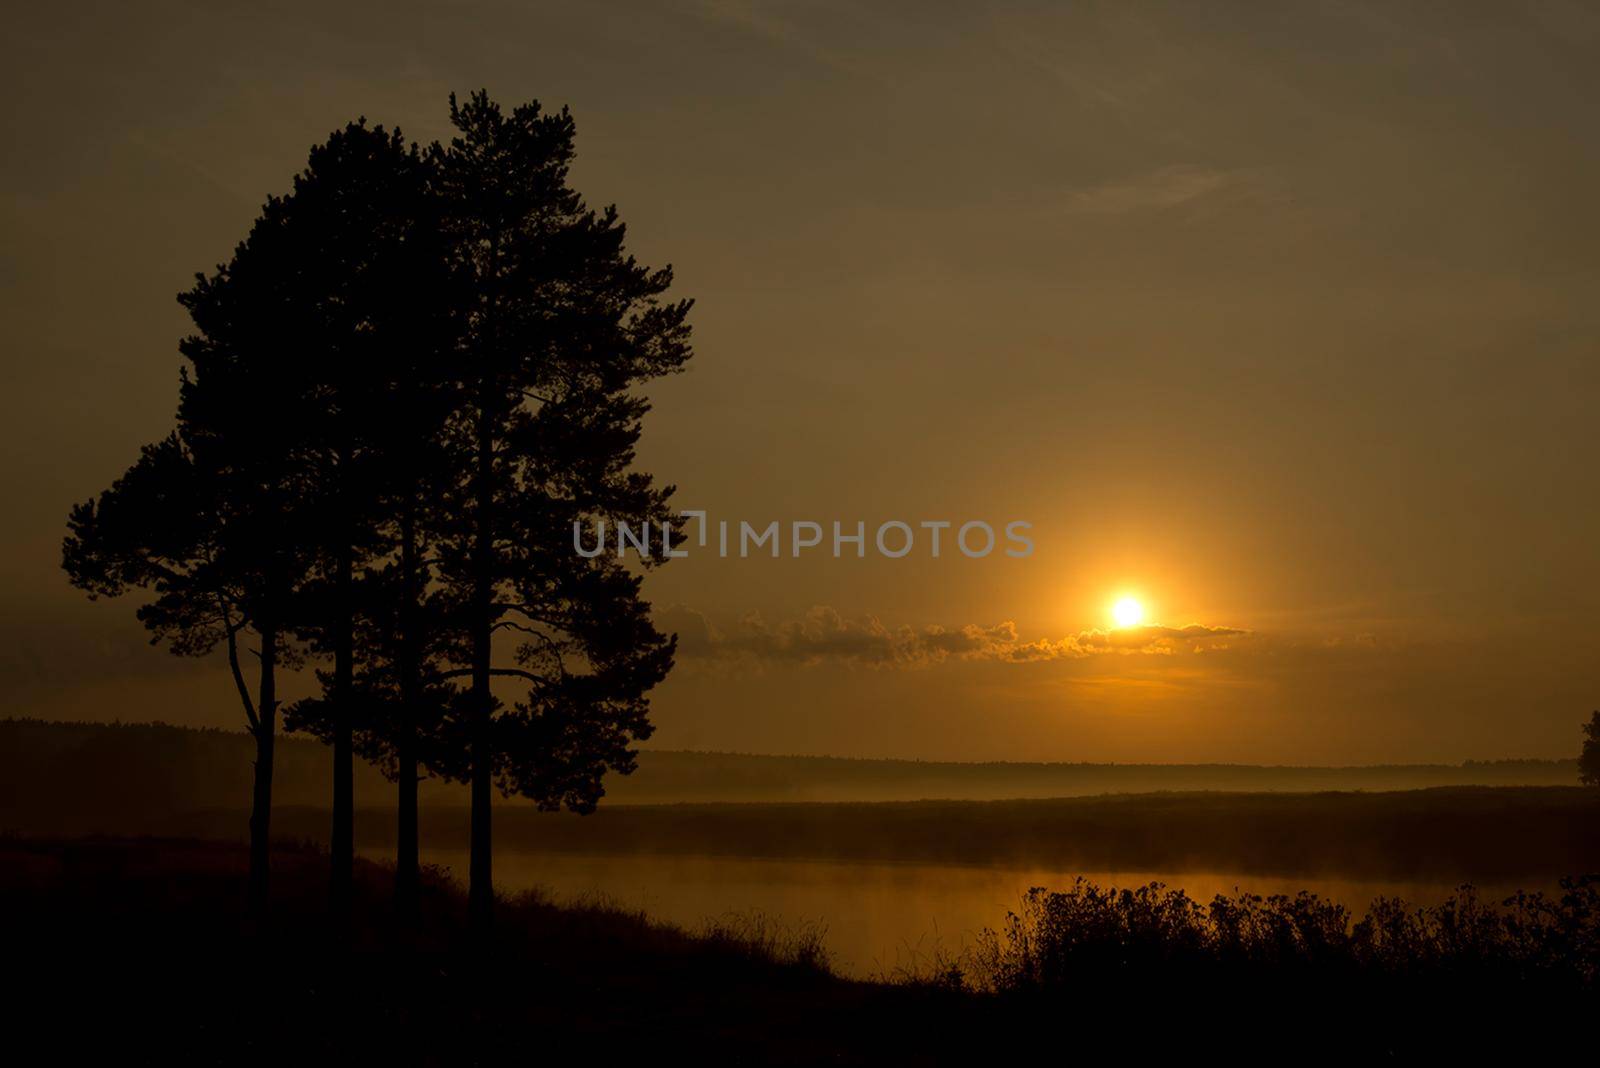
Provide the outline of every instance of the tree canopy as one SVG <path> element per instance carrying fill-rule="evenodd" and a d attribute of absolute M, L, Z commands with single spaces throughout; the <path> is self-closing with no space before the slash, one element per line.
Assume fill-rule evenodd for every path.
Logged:
<path fill-rule="evenodd" d="M 675 639 L 657 632 L 641 594 L 642 571 L 664 558 L 579 557 L 571 548 L 573 523 L 603 521 L 675 537 L 670 491 L 634 466 L 647 401 L 638 388 L 690 359 L 689 301 L 666 299 L 673 273 L 635 262 L 616 208 L 591 209 L 569 182 L 576 132 L 571 115 L 527 104 L 505 111 L 481 91 L 449 106 L 454 138 L 423 148 L 359 119 L 317 144 L 287 195 L 270 198 L 234 256 L 179 297 L 196 327 L 183 342 L 177 430 L 154 446 L 107 492 L 73 510 L 62 557 L 71 580 L 94 596 L 151 590 L 139 618 L 175 651 L 196 656 L 224 644 L 269 783 L 274 668 L 304 653 L 318 661 L 321 693 L 292 707 L 288 722 L 334 744 L 335 909 L 351 849 L 350 759 L 355 752 L 384 766 L 401 789 L 401 888 L 416 881 L 415 780 L 428 773 L 470 782 L 473 810 L 472 902 L 480 926 L 490 915 L 489 800 L 492 787 L 547 808 L 594 809 L 605 773 L 633 770 L 633 743 L 650 735 L 647 693 L 671 670 Z M 239 639 L 254 633 L 262 683 L 253 699 L 239 657 Z"/>

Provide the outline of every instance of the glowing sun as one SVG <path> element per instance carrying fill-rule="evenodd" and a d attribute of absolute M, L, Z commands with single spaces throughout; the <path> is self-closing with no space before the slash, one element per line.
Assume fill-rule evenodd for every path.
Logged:
<path fill-rule="evenodd" d="M 1118 600 L 1112 607 L 1112 616 L 1117 626 L 1125 628 L 1136 626 L 1144 620 L 1144 610 L 1140 602 L 1131 597 L 1125 597 Z"/>

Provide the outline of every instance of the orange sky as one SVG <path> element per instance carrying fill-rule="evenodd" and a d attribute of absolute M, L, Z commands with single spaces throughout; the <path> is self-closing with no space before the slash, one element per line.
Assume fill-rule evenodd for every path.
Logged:
<path fill-rule="evenodd" d="M 684 655 L 657 702 L 658 746 L 942 758 L 1361 762 L 1569 754 L 1600 695 L 1595 422 L 1600 143 L 1592 122 L 1600 18 L 1576 5 L 1231 4 L 941 5 L 666 3 L 585 14 L 554 6 L 308 5 L 274 9 L 224 3 L 19 12 L 0 50 L 8 98 L 0 279 L 5 318 L 5 651 L 0 667 L 13 714 L 237 724 L 223 678 L 145 646 L 129 604 L 83 604 L 56 566 L 66 507 L 103 487 L 171 423 L 183 316 L 172 295 L 230 251 L 267 193 L 284 189 L 312 142 L 359 113 L 425 139 L 443 135 L 450 89 L 572 105 L 580 129 L 576 182 L 594 204 L 617 201 L 641 259 L 675 265 L 681 293 L 697 298 L 694 368 L 656 388 L 643 457 L 692 506 L 735 521 L 1029 520 L 1037 550 L 1025 559 L 688 558 L 652 576 L 646 591 L 684 640 Z M 1136 592 L 1156 625 L 1222 630 L 1104 641 L 1111 601 Z"/>

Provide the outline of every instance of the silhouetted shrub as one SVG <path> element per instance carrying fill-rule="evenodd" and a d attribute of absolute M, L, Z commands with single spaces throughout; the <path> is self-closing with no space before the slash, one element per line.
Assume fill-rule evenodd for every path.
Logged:
<path fill-rule="evenodd" d="M 1412 908 L 1396 898 L 1379 898 L 1358 922 L 1345 907 L 1305 891 L 1293 896 L 1217 895 L 1207 907 L 1157 882 L 1131 889 L 1102 888 L 1080 878 L 1066 891 L 1030 890 L 1000 930 L 983 931 L 962 970 L 971 986 L 997 992 L 1067 988 L 1160 974 L 1169 978 L 1195 972 L 1270 975 L 1292 972 L 1331 982 L 1348 976 L 1381 981 L 1459 979 L 1588 986 L 1600 970 L 1600 877 L 1563 878 L 1559 896 L 1521 892 L 1495 905 L 1484 903 L 1471 886 L 1463 886 L 1438 906 Z"/>

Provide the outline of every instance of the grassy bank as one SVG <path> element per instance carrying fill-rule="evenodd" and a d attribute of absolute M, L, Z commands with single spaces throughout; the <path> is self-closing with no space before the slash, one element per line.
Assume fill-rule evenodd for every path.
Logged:
<path fill-rule="evenodd" d="M 1013 921 L 970 955 L 902 982 L 856 983 L 831 975 L 813 937 L 752 922 L 685 932 L 603 904 L 561 907 L 533 896 L 502 900 L 491 947 L 468 948 L 458 888 L 430 877 L 416 927 L 400 926 L 388 908 L 387 871 L 370 863 L 358 866 L 357 922 L 346 938 L 335 938 L 322 911 L 327 866 L 314 848 L 281 848 L 275 856 L 274 912 L 265 929 L 252 928 L 243 911 L 244 852 L 233 844 L 149 839 L 24 840 L 0 840 L 0 908 L 11 973 L 26 980 L 7 1008 L 12 1036 L 42 1041 L 58 1059 L 109 1053 L 124 1061 L 255 1063 L 286 1060 L 461 1064 L 517 1059 L 609 1064 L 685 1056 L 713 1064 L 968 1064 L 1027 1057 L 1212 1052 L 1239 1062 L 1540 1053 L 1578 1039 L 1594 1009 L 1594 887 L 1575 887 L 1576 898 L 1493 914 L 1455 904 L 1448 912 L 1379 914 L 1377 936 L 1312 899 L 1197 904 L 1158 890 L 1118 893 L 1082 886 L 1029 898 Z"/>
<path fill-rule="evenodd" d="M 245 851 L 231 844 L 181 839 L 0 840 L 0 901 L 10 970 L 30 977 L 21 1002 L 9 1006 L 18 1024 L 47 1035 L 59 1057 L 112 1049 L 119 1060 L 232 1063 L 335 1056 L 357 1062 L 472 1064 L 505 1057 L 612 1063 L 612 1054 L 666 1042 L 681 1048 L 757 1049 L 771 1032 L 788 1035 L 779 1063 L 812 1063 L 853 1047 L 876 1059 L 871 1037 L 854 1034 L 856 1014 L 867 999 L 901 1002 L 909 993 L 844 982 L 832 976 L 813 933 L 790 933 L 753 919 L 687 932 L 599 902 L 558 907 L 533 894 L 501 899 L 492 945 L 483 953 L 468 948 L 460 889 L 430 872 L 415 929 L 399 924 L 389 906 L 389 871 L 358 862 L 356 925 L 345 938 L 334 937 L 323 912 L 328 865 L 317 849 L 282 846 L 274 854 L 273 911 L 266 929 L 253 929 L 244 912 Z M 823 1009 L 834 1023 L 820 1030 L 810 1016 Z"/>

